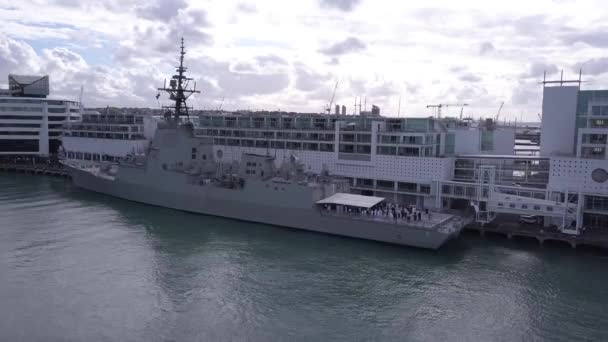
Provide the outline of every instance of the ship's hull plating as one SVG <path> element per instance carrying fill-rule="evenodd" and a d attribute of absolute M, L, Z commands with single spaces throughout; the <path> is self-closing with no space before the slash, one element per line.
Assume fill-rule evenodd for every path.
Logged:
<path fill-rule="evenodd" d="M 416 227 L 324 214 L 313 208 L 308 209 L 270 206 L 257 203 L 239 201 L 235 195 L 231 198 L 200 188 L 198 192 L 187 193 L 127 182 L 99 177 L 85 170 L 70 167 L 70 173 L 75 185 L 88 190 L 142 203 L 191 212 L 299 229 L 343 236 L 430 249 L 437 249 L 450 239 L 456 236 L 458 232 L 447 233 L 432 229 Z M 221 191 L 235 191 L 221 189 Z"/>

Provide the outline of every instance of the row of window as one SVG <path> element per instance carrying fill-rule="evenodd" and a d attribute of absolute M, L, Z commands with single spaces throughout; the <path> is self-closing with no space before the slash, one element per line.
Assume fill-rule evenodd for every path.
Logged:
<path fill-rule="evenodd" d="M 44 118 L 41 116 L 37 116 L 19 115 L 0 115 L 0 120 L 41 120 Z"/>
<path fill-rule="evenodd" d="M 600 105 L 602 106 L 592 106 L 592 109 L 591 114 L 594 116 L 608 116 L 608 106 L 604 105 Z"/>
<path fill-rule="evenodd" d="M 371 143 L 371 134 L 356 134 L 348 133 L 346 134 L 340 134 L 340 141 L 343 142 L 350 142 L 367 143 Z"/>
<path fill-rule="evenodd" d="M 434 142 L 433 135 L 428 135 L 422 136 L 418 135 L 414 136 L 408 135 L 403 136 L 399 135 L 379 135 L 379 140 L 378 138 L 379 143 L 390 144 L 408 144 L 412 145 L 433 144 Z"/>
<path fill-rule="evenodd" d="M 128 117 L 114 116 L 85 115 L 83 115 L 83 123 L 92 124 L 143 124 L 143 117 L 137 117 L 133 118 L 132 116 Z"/>
<path fill-rule="evenodd" d="M 48 121 L 53 121 L 55 122 L 60 121 L 65 121 L 66 119 L 66 117 L 64 116 L 48 116 Z"/>
<path fill-rule="evenodd" d="M 522 204 L 518 207 L 521 209 L 525 209 L 524 210 L 532 209 L 536 211 L 540 211 L 543 207 L 539 205 L 534 205 L 530 209 L 530 206 L 526 204 Z M 551 212 L 555 211 L 553 210 L 555 209 L 551 206 L 544 206 L 546 211 Z M 517 207 L 518 206 L 514 203 L 510 203 L 509 202 L 508 207 L 512 209 L 516 209 Z M 499 201 L 498 206 L 499 207 L 507 207 L 504 203 L 500 202 Z"/>
<path fill-rule="evenodd" d="M 581 150 L 581 156 L 582 158 L 603 159 L 606 155 L 606 148 L 604 147 L 582 147 Z"/>
<path fill-rule="evenodd" d="M 413 156 L 417 157 L 420 156 L 429 157 L 434 155 L 433 151 L 433 147 L 426 147 L 422 148 L 416 147 L 406 147 L 384 146 L 377 146 L 377 155 L 386 155 L 409 156 Z"/>
<path fill-rule="evenodd" d="M 1 107 L 0 105 L 0 112 L 42 112 L 42 108 L 40 107 Z"/>
<path fill-rule="evenodd" d="M 231 117 L 207 117 L 203 116 L 201 119 L 203 126 L 226 127 L 255 128 L 272 128 L 295 129 L 309 129 L 330 130 L 334 130 L 335 119 L 315 118 L 314 120 L 311 118 L 291 118 L 287 117 L 281 118 L 273 118 L 257 117 L 253 118 L 245 117 L 241 118 Z"/>
<path fill-rule="evenodd" d="M 606 144 L 608 140 L 608 135 L 604 134 L 583 134 L 582 137 L 582 143 L 599 144 Z"/>
<path fill-rule="evenodd" d="M 608 119 L 592 119 L 590 120 L 589 121 L 590 125 L 588 126 L 591 128 L 608 128 Z"/>
<path fill-rule="evenodd" d="M 603 210 L 608 211 L 608 197 L 592 196 L 586 196 L 585 199 L 585 209 L 594 210 Z"/>
<path fill-rule="evenodd" d="M 273 141 L 259 140 L 237 139 L 232 139 L 214 138 L 214 144 L 216 145 L 235 146 L 280 149 L 299 150 L 330 152 L 334 152 L 334 144 L 322 143 L 306 143 L 286 141 Z"/>
<path fill-rule="evenodd" d="M 594 214 L 585 213 L 583 216 L 583 225 L 588 228 L 592 228 L 599 229 L 604 231 L 608 231 L 608 215 Z"/>
<path fill-rule="evenodd" d="M 358 145 L 344 144 L 340 144 L 339 147 L 339 152 L 344 153 L 368 154 L 371 154 L 371 146 L 367 145 Z"/>
<path fill-rule="evenodd" d="M 304 143 L 288 141 L 271 141 L 259 140 L 237 139 L 228 139 L 216 138 L 213 143 L 217 145 L 264 148 L 298 150 L 330 152 L 334 152 L 334 144 L 324 143 Z M 416 147 L 405 147 L 383 146 L 377 146 L 377 154 L 382 155 L 413 156 L 424 156 L 428 157 L 433 156 L 433 147 L 420 148 Z M 367 154 L 371 154 L 371 145 L 339 144 L 339 152 L 344 153 Z"/>
<path fill-rule="evenodd" d="M 89 131 L 112 132 L 136 132 L 143 131 L 143 127 L 135 126 L 94 126 L 79 124 L 72 124 L 70 127 L 71 130 Z"/>
<path fill-rule="evenodd" d="M 35 131 L 16 131 L 10 132 L 4 131 L 0 131 L 0 135 L 22 136 L 28 136 L 39 135 L 39 132 Z"/>
<path fill-rule="evenodd" d="M 104 155 L 88 153 L 68 151 L 66 154 L 68 159 L 84 160 L 89 161 L 106 161 L 113 162 L 118 161 L 123 157 L 108 155 Z"/>
<path fill-rule="evenodd" d="M 395 191 L 394 187 L 395 183 L 394 181 L 376 180 L 376 184 L 374 188 L 374 180 L 372 179 L 356 178 L 356 186 L 351 179 L 351 186 L 362 188 L 367 188 L 381 190 L 390 192 Z M 431 194 L 431 186 L 427 184 L 422 184 L 403 182 L 397 182 L 397 191 L 402 192 L 412 192 L 426 194 Z"/>
<path fill-rule="evenodd" d="M 55 100 L 33 99 L 26 99 L 12 98 L 8 99 L 4 98 L 6 99 L 0 99 L 0 103 L 18 103 L 39 104 L 45 102 L 49 105 L 57 105 L 72 104 L 76 105 L 77 103 L 76 102 L 68 101 Z"/>
<path fill-rule="evenodd" d="M 37 139 L 33 140 L 23 139 L 8 140 L 0 139 L 0 152 L 39 152 L 39 140 Z"/>
<path fill-rule="evenodd" d="M 275 132 L 253 131 L 225 130 L 203 129 L 200 134 L 215 137 L 215 136 L 224 137 L 241 137 L 250 138 L 277 139 L 302 140 L 325 141 L 335 141 L 335 134 L 327 133 L 311 133 L 293 132 L 295 133 L 287 132 Z"/>
<path fill-rule="evenodd" d="M 329 133 L 315 133 L 293 132 L 283 132 L 281 131 L 275 132 L 255 131 L 249 130 L 244 131 L 236 130 L 201 129 L 200 133 L 207 136 L 261 138 L 266 139 L 312 140 L 317 141 L 335 141 L 335 134 Z M 381 135 L 377 135 L 379 143 L 390 144 L 408 144 L 413 145 L 432 144 L 436 141 L 439 142 L 439 136 L 435 140 L 433 135 L 419 136 L 382 135 Z M 371 143 L 371 134 L 342 133 L 339 141 L 346 142 Z"/>
<path fill-rule="evenodd" d="M 19 123 L 18 123 L 0 123 L 0 127 L 6 127 L 25 128 L 40 128 L 40 124 Z"/>
<path fill-rule="evenodd" d="M 95 133 L 91 132 L 84 132 L 74 131 L 70 132 L 68 131 L 64 133 L 64 136 L 78 137 L 87 138 L 108 139 L 119 140 L 141 140 L 145 139 L 144 134 L 133 134 L 111 133 L 107 133 L 99 132 Z"/>

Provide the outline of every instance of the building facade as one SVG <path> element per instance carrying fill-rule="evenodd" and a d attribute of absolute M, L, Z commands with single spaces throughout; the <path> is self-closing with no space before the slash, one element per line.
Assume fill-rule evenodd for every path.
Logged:
<path fill-rule="evenodd" d="M 579 205 L 581 226 L 608 229 L 608 156 L 607 152 L 608 134 L 608 90 L 581 90 L 579 85 L 560 85 L 555 86 L 545 86 L 543 97 L 543 113 L 541 127 L 541 155 L 550 159 L 550 171 L 547 187 L 550 192 L 561 194 L 562 198 L 570 198 Z"/>
<path fill-rule="evenodd" d="M 151 115 L 118 111 L 114 112 L 107 110 L 102 113 L 92 110 L 85 110 L 80 121 L 67 123 L 64 128 L 62 151 L 64 160 L 70 164 L 90 165 L 102 162 L 115 162 L 130 155 L 132 156 L 145 153 L 146 148 L 154 134 L 158 120 Z"/>
<path fill-rule="evenodd" d="M 437 182 L 453 179 L 455 158 L 458 154 L 514 154 L 515 129 L 511 127 L 496 127 L 492 121 L 462 121 L 454 119 L 414 118 L 393 118 L 376 115 L 336 115 L 257 112 L 237 112 L 233 113 L 203 113 L 196 134 L 214 139 L 214 151 L 218 158 L 228 162 L 240 160 L 242 153 L 266 154 L 274 156 L 277 164 L 293 155 L 298 157 L 310 172 L 317 173 L 325 171 L 348 178 L 354 191 L 361 194 L 369 194 L 391 198 L 395 201 L 429 207 L 436 207 Z"/>
<path fill-rule="evenodd" d="M 81 120 L 81 107 L 79 102 L 60 99 L 46 98 L 49 94 L 48 77 L 9 75 L 9 89 L 0 91 L 0 156 L 40 156 L 47 157 L 58 152 L 61 140 L 64 123 Z"/>

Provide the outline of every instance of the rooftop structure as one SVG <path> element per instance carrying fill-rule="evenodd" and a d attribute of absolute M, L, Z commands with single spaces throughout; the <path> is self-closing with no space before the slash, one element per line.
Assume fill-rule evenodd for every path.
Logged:
<path fill-rule="evenodd" d="M 30 76 L 9 74 L 8 77 L 9 86 L 8 93 L 13 96 L 30 97 L 37 97 L 46 98 L 50 93 L 49 76 Z"/>

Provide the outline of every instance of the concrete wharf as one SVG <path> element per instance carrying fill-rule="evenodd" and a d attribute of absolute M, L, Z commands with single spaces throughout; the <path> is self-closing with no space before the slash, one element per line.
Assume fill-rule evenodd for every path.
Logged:
<path fill-rule="evenodd" d="M 578 236 L 561 233 L 555 227 L 547 227 L 531 226 L 513 223 L 507 223 L 495 225 L 482 225 L 473 223 L 466 226 L 464 230 L 474 231 L 479 232 L 481 236 L 486 236 L 489 234 L 506 236 L 509 240 L 518 238 L 527 239 L 536 239 L 541 245 L 546 242 L 551 241 L 569 244 L 573 248 L 580 246 L 590 246 L 600 248 L 608 251 L 608 233 L 592 232 L 584 232 Z"/>
<path fill-rule="evenodd" d="M 65 168 L 61 165 L 54 165 L 43 163 L 29 164 L 7 163 L 0 163 L 0 172 L 12 172 L 33 174 L 44 175 L 69 178 L 69 176 Z"/>

